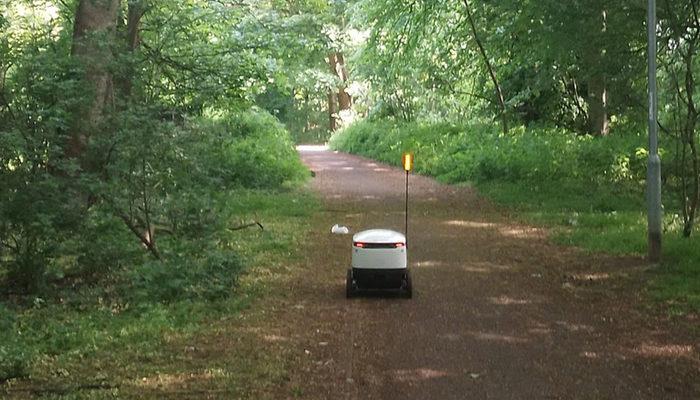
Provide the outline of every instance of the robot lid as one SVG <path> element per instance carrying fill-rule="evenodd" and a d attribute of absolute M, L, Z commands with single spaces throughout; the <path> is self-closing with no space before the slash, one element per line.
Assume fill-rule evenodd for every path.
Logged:
<path fill-rule="evenodd" d="M 406 244 L 406 240 L 404 235 L 396 231 L 385 229 L 371 229 L 356 233 L 353 237 L 353 243 L 393 244 L 398 243 Z"/>

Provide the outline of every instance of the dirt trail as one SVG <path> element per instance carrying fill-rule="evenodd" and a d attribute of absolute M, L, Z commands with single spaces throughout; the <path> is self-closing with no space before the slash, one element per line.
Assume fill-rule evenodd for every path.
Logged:
<path fill-rule="evenodd" d="M 671 320 L 643 309 L 640 289 L 648 274 L 643 259 L 590 255 L 551 244 L 543 230 L 515 224 L 469 189 L 447 186 L 417 175 L 411 178 L 411 224 L 409 230 L 409 259 L 414 278 L 414 299 L 372 297 L 346 300 L 344 296 L 345 270 L 350 264 L 350 237 L 329 234 L 333 223 L 347 224 L 354 231 L 380 226 L 403 231 L 403 172 L 363 158 L 303 147 L 300 154 L 316 175 L 311 185 L 324 197 L 325 210 L 317 219 L 308 247 L 305 272 L 294 284 L 289 293 L 287 312 L 280 316 L 278 334 L 292 341 L 295 354 L 288 384 L 280 388 L 275 398 L 336 399 L 700 399 L 700 345 L 693 319 Z"/>

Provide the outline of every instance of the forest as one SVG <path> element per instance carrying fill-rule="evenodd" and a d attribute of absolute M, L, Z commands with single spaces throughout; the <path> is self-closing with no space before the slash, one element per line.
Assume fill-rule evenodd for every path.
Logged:
<path fill-rule="evenodd" d="M 402 151 L 415 152 L 417 171 L 451 184 L 470 185 L 526 222 L 551 228 L 558 242 L 597 252 L 638 255 L 646 253 L 647 71 L 646 3 L 638 1 L 461 0 L 0 0 L 0 384 L 25 379 L 69 383 L 56 393 L 81 387 L 79 368 L 87 360 L 101 360 L 126 375 L 144 353 L 153 360 L 167 359 L 163 336 L 185 337 L 204 329 L 200 323 L 237 312 L 267 289 L 253 275 L 284 275 L 284 260 L 296 255 L 318 200 L 303 188 L 312 175 L 302 164 L 293 145 L 330 142 L 331 147 L 398 165 Z M 700 246 L 697 223 L 700 204 L 700 85 L 700 0 L 658 1 L 657 23 L 660 153 L 662 161 L 664 257 L 646 291 L 674 315 L 700 311 Z"/>

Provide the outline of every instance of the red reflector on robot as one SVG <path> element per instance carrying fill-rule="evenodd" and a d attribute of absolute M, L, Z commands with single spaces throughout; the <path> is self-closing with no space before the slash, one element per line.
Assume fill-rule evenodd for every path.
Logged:
<path fill-rule="evenodd" d="M 353 242 L 353 246 L 358 248 L 369 249 L 382 249 L 397 248 L 401 248 L 405 247 L 405 243 L 401 242 L 393 243 L 373 243 L 357 242 Z"/>

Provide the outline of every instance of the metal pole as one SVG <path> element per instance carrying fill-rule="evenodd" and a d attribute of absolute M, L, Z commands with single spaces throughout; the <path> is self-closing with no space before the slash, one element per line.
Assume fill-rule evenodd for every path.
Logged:
<path fill-rule="evenodd" d="M 648 36 L 648 97 L 649 107 L 648 114 L 649 148 L 647 179 L 648 225 L 648 257 L 651 262 L 658 262 L 661 258 L 661 231 L 662 221 L 661 198 L 660 159 L 658 152 L 658 127 L 657 123 L 658 105 L 656 71 L 657 73 L 656 56 L 657 51 L 656 30 L 656 0 L 648 0 L 647 30 Z"/>
<path fill-rule="evenodd" d="M 409 188 L 409 171 L 406 171 L 406 181 L 405 188 L 406 186 L 405 195 L 405 234 L 406 242 L 408 242 L 408 210 Z"/>

